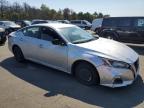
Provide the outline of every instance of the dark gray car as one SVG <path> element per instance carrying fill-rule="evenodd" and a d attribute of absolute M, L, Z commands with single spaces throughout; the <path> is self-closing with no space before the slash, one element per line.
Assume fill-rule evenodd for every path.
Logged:
<path fill-rule="evenodd" d="M 99 27 L 95 27 L 95 30 L 94 28 L 94 24 L 96 24 L 95 22 L 99 20 L 95 20 L 93 23 L 92 27 L 94 31 L 102 37 L 103 37 L 116 40 L 119 41 L 125 42 L 140 43 L 144 43 L 144 17 L 108 17 L 110 18 L 105 18 L 101 20 L 102 22 L 100 26 Z"/>

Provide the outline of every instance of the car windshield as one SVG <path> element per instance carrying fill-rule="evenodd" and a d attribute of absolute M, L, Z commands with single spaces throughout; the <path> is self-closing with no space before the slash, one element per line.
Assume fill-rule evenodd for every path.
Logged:
<path fill-rule="evenodd" d="M 85 23 L 88 23 L 86 24 L 91 25 L 91 23 L 85 20 L 84 19 Z"/>
<path fill-rule="evenodd" d="M 10 21 L 5 21 L 3 22 L 6 26 L 7 25 L 15 26 L 16 24 L 14 22 Z"/>
<path fill-rule="evenodd" d="M 94 37 L 94 36 L 82 29 L 78 27 L 64 27 L 66 28 L 61 28 L 58 30 L 61 35 L 65 37 L 68 41 L 74 44 L 83 43 L 97 39 Z"/>

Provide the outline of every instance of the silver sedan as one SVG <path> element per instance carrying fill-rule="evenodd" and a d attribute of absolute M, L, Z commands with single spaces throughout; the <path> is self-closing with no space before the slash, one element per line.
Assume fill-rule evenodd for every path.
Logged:
<path fill-rule="evenodd" d="M 139 57 L 137 53 L 127 46 L 118 42 L 98 37 L 99 36 L 94 36 L 76 26 L 68 24 L 58 24 L 55 23 L 51 24 L 40 24 L 31 26 L 24 28 L 12 33 L 8 37 L 8 42 L 10 51 L 14 54 L 15 57 L 18 62 L 22 62 L 25 60 L 29 60 L 63 71 L 67 73 L 72 74 L 82 83 L 88 85 L 98 84 L 111 87 L 117 87 L 126 86 L 132 84 L 137 77 L 139 70 Z"/>

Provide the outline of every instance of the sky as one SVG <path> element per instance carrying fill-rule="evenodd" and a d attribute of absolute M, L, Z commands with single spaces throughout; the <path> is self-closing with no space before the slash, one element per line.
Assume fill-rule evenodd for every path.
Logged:
<path fill-rule="evenodd" d="M 40 8 L 41 4 L 46 4 L 49 8 L 57 10 L 67 8 L 69 8 L 73 10 L 78 13 L 78 12 L 82 11 L 83 12 L 87 12 L 94 13 L 95 11 L 98 12 L 102 12 L 104 14 L 109 14 L 109 15 L 114 17 L 119 16 L 144 16 L 144 0 L 7 0 L 11 3 L 15 2 L 16 1 L 20 3 L 26 2 L 27 3 L 32 6 L 39 8 Z"/>

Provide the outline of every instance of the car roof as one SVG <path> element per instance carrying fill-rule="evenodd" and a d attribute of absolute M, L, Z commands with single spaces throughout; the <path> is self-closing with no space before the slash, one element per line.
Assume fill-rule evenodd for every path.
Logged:
<path fill-rule="evenodd" d="M 2 21 L 0 21 L 1 22 L 13 22 L 15 21 L 4 20 Z"/>
<path fill-rule="evenodd" d="M 111 19 L 124 18 L 144 18 L 144 16 L 129 16 L 125 17 L 107 17 L 103 19 Z"/>
<path fill-rule="evenodd" d="M 36 24 L 31 26 L 43 26 L 50 27 L 56 29 L 68 27 L 74 27 L 75 25 L 70 24 L 56 23 L 46 23 L 42 24 Z"/>

